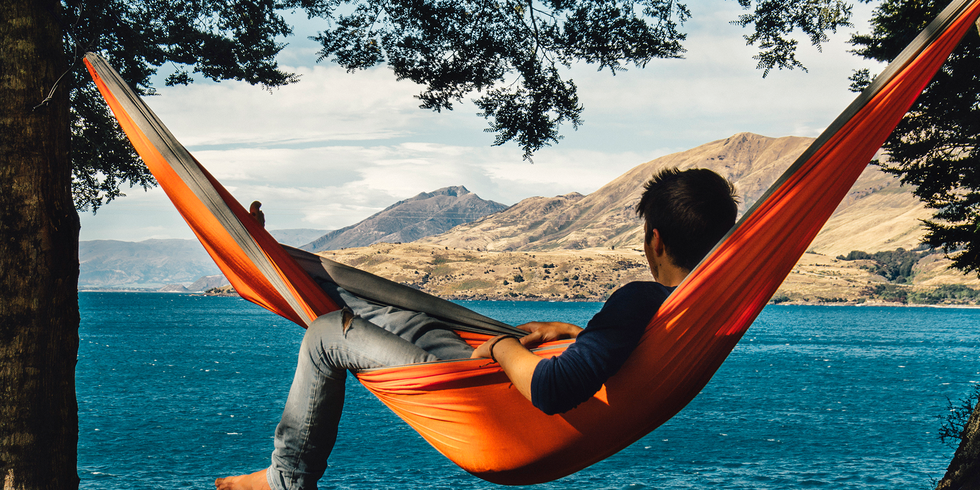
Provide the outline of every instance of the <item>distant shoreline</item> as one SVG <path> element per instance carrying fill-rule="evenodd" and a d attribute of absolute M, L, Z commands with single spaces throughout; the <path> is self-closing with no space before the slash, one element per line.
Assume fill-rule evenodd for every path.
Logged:
<path fill-rule="evenodd" d="M 812 306 L 835 307 L 874 307 L 915 308 L 964 309 L 980 309 L 980 305 L 972 304 L 933 304 L 886 302 L 817 302 L 788 301 L 784 302 L 769 302 L 766 306 Z M 79 293 L 144 293 L 179 294 L 193 296 L 224 297 L 241 297 L 236 293 L 218 293 L 182 291 L 164 291 L 148 289 L 97 289 L 87 288 L 78 290 Z M 483 298 L 465 297 L 450 297 L 445 299 L 452 301 L 494 301 L 527 302 L 574 303 L 602 303 L 605 301 L 592 299 L 563 299 L 539 298 L 487 297 Z"/>
<path fill-rule="evenodd" d="M 882 302 L 781 302 L 777 303 L 769 302 L 766 306 L 832 306 L 843 307 L 847 306 L 856 307 L 894 307 L 898 308 L 905 307 L 953 308 L 978 309 L 980 305 L 968 304 L 936 304 L 914 303 Z"/>

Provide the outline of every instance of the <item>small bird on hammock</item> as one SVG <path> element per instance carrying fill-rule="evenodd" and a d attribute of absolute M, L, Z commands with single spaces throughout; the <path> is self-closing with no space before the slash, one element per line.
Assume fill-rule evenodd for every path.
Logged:
<path fill-rule="evenodd" d="M 249 213 L 264 229 L 265 220 L 264 213 L 260 209 L 262 203 L 258 201 L 253 201 L 250 206 Z"/>

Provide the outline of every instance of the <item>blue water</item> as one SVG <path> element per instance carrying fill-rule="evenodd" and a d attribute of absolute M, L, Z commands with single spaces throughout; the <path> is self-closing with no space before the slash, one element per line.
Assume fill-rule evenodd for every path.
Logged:
<path fill-rule="evenodd" d="M 749 489 L 834 488 L 927 489 L 941 478 L 954 450 L 936 436 L 949 399 L 956 401 L 968 395 L 980 380 L 980 310 L 912 308 L 768 306 L 703 392 L 678 416 L 626 450 L 577 474 L 537 487 L 593 489 L 714 488 Z M 78 469 L 83 489 L 210 488 L 214 477 L 253 471 L 267 466 L 273 435 L 290 382 L 303 329 L 238 298 L 146 293 L 80 293 L 81 321 L 77 387 L 80 424 Z M 445 459 L 351 379 L 339 440 L 320 488 L 376 489 L 385 488 L 479 489 L 496 487 L 469 475 Z M 582 324 L 601 306 L 594 303 L 464 302 L 473 309 L 511 323 L 538 320 L 558 320 Z"/>

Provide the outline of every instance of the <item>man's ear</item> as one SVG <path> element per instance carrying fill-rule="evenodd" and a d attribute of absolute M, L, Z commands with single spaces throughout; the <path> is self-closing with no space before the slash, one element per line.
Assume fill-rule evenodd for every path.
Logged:
<path fill-rule="evenodd" d="M 665 246 L 661 237 L 658 229 L 654 228 L 650 234 L 650 239 L 647 244 L 647 246 L 657 257 L 661 256 L 665 254 Z"/>

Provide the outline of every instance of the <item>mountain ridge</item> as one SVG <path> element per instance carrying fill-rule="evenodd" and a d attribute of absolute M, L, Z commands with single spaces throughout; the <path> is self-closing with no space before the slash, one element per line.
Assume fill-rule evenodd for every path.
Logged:
<path fill-rule="evenodd" d="M 174 239 L 150 239 L 139 242 L 130 242 L 114 240 L 79 241 L 79 288 L 93 288 L 136 286 L 136 287 L 159 286 L 174 283 L 191 283 L 203 276 L 221 273 L 205 250 L 196 240 Z"/>
<path fill-rule="evenodd" d="M 411 242 L 430 235 L 447 231 L 458 225 L 475 220 L 507 208 L 502 204 L 482 199 L 462 186 L 451 186 L 428 192 L 423 192 L 413 197 L 398 202 L 356 224 L 330 232 L 300 247 L 301 249 L 314 252 L 344 248 L 366 246 L 383 242 L 388 243 Z"/>
<path fill-rule="evenodd" d="M 141 289 L 181 285 L 184 289 L 169 287 L 173 291 L 200 291 L 227 283 L 217 266 L 200 243 L 192 239 L 149 239 L 137 242 L 114 240 L 92 240 L 79 242 L 79 289 L 106 289 L 129 288 Z M 268 230 L 279 242 L 295 246 L 308 241 L 310 236 L 321 236 L 325 230 L 299 229 Z"/>
<path fill-rule="evenodd" d="M 774 138 L 748 133 L 739 133 L 728 138 L 710 142 L 692 149 L 664 156 L 639 165 L 586 196 L 571 194 L 551 198 L 539 197 L 528 198 L 501 212 L 418 241 L 430 245 L 497 251 L 535 251 L 640 246 L 642 242 L 642 223 L 635 215 L 634 209 L 639 200 L 643 184 L 658 170 L 666 167 L 711 169 L 733 181 L 740 197 L 739 215 L 752 206 L 810 144 L 814 139 L 794 136 Z M 918 220 L 929 217 L 929 212 L 896 177 L 886 174 L 874 166 L 869 165 L 811 247 L 814 251 L 833 254 L 846 253 L 852 250 L 874 251 L 917 246 L 923 233 Z"/>
<path fill-rule="evenodd" d="M 694 148 L 642 163 L 588 195 L 573 192 L 553 197 L 532 196 L 500 211 L 415 242 L 426 247 L 404 247 L 421 254 L 414 258 L 399 249 L 372 246 L 348 248 L 349 253 L 337 254 L 339 260 L 422 288 L 434 286 L 436 282 L 418 282 L 422 276 L 443 270 L 430 264 L 434 256 L 458 249 L 479 252 L 520 252 L 505 261 L 519 269 L 538 260 L 535 255 L 556 253 L 553 264 L 569 252 L 585 261 L 593 260 L 617 269 L 642 249 L 642 224 L 633 211 L 644 182 L 658 169 L 668 166 L 710 168 L 734 180 L 742 199 L 739 212 L 747 210 L 811 143 L 811 138 L 793 137 L 772 138 L 748 133 L 741 133 Z M 869 166 L 811 245 L 803 276 L 791 275 L 787 285 L 803 277 L 824 277 L 816 273 L 836 264 L 821 262 L 820 256 L 831 258 L 855 250 L 870 252 L 917 247 L 923 232 L 920 220 L 929 216 L 929 212 L 895 177 Z M 200 245 L 187 239 L 192 254 L 179 247 L 167 247 L 201 267 L 196 271 L 154 255 L 162 252 L 141 252 L 140 260 L 126 266 L 124 260 L 93 259 L 89 244 L 81 243 L 82 271 L 79 287 L 117 287 L 153 279 L 151 271 L 146 270 L 147 262 L 174 272 L 186 272 L 183 277 L 175 274 L 163 283 L 189 283 L 218 272 Z M 464 187 L 456 186 L 423 193 L 391 205 L 371 218 L 401 208 L 405 203 L 432 199 L 477 197 Z M 497 277 L 492 270 L 497 267 L 490 263 L 482 273 L 456 268 L 459 283 L 513 281 L 513 274 Z M 650 275 L 641 269 L 609 275 L 596 269 L 592 274 L 611 284 L 628 277 Z M 931 283 L 961 283 L 965 280 L 940 271 L 936 265 L 929 273 Z M 467 298 L 460 288 L 441 283 L 431 293 Z M 821 286 L 820 297 L 833 297 L 832 291 L 852 288 L 854 283 Z M 581 291 L 568 295 L 600 300 L 602 291 Z M 424 207 L 409 208 L 412 219 L 429 218 Z M 367 228 L 379 221 L 368 219 L 344 229 Z M 399 269 L 413 269 L 421 274 L 402 277 Z M 386 272 L 385 259 L 401 264 Z M 387 253 L 377 255 L 381 249 L 402 255 L 396 260 Z M 513 287 L 498 290 L 501 295 L 513 292 Z M 295 238 L 303 233 L 286 233 Z M 547 287 L 561 289 L 559 283 Z"/>

